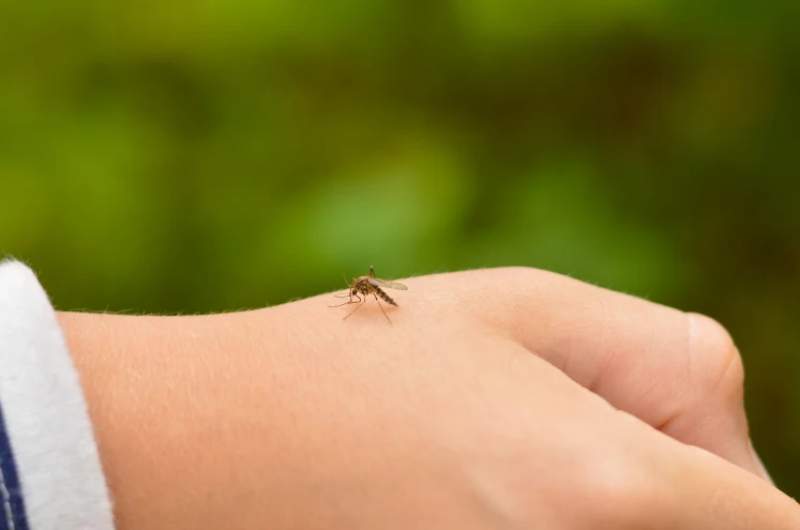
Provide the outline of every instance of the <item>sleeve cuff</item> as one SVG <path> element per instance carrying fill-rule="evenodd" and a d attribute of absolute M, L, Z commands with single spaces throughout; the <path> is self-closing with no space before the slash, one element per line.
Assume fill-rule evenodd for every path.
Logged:
<path fill-rule="evenodd" d="M 80 384 L 52 307 L 47 296 L 31 270 L 19 262 L 0 262 L 0 530 L 113 530 L 113 519 L 109 497 Z"/>

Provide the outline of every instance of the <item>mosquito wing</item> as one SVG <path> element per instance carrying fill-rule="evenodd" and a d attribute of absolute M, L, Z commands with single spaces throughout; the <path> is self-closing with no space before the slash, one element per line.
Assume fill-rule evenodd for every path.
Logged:
<path fill-rule="evenodd" d="M 378 278 L 371 277 L 367 279 L 373 286 L 383 287 L 400 290 L 408 290 L 407 286 L 403 284 L 398 282 L 390 281 Z"/>

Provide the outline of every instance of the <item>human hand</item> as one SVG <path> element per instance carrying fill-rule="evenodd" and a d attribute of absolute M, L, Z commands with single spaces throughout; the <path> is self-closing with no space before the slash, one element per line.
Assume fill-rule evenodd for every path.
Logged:
<path fill-rule="evenodd" d="M 200 527 L 300 529 L 360 528 L 559 529 L 640 528 L 799 528 L 800 511 L 795 503 L 755 475 L 763 473 L 749 445 L 741 398 L 742 364 L 727 334 L 715 322 L 540 271 L 508 268 L 410 278 L 388 325 L 374 302 L 342 322 L 346 309 L 329 310 L 330 294 L 259 311 L 198 317 L 143 317 L 61 314 L 81 374 L 115 500 L 119 530 Z"/>

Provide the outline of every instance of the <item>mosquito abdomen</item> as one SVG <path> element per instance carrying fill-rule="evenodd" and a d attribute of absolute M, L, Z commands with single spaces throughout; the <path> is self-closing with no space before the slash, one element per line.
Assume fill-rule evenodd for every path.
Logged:
<path fill-rule="evenodd" d="M 380 288 L 378 287 L 373 287 L 375 290 L 376 294 L 386 302 L 394 306 L 397 306 L 396 302 L 387 294 Z"/>

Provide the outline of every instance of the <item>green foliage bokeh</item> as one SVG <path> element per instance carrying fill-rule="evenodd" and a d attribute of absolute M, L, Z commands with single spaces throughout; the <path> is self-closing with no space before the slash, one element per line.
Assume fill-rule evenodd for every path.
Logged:
<path fill-rule="evenodd" d="M 800 329 L 799 325 L 800 189 L 796 170 L 800 41 L 795 3 L 592 0 L 550 4 L 517 0 L 288 2 L 283 0 L 113 3 L 0 2 L 0 251 L 34 265 L 59 308 L 140 312 L 203 312 L 262 306 L 341 287 L 343 276 L 358 275 L 373 263 L 381 275 L 394 277 L 465 268 L 515 264 L 542 267 L 675 306 L 708 313 L 727 325 L 739 344 L 748 370 L 748 404 L 756 444 L 780 486 L 800 497 Z"/>

